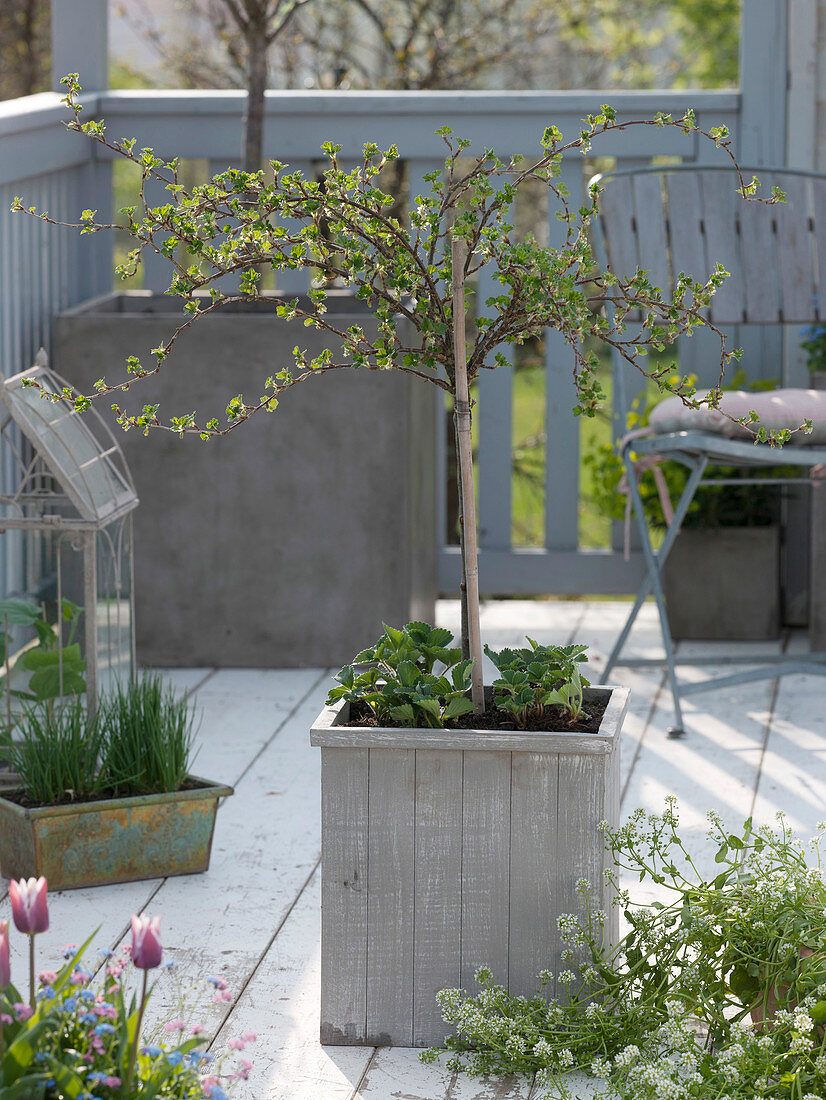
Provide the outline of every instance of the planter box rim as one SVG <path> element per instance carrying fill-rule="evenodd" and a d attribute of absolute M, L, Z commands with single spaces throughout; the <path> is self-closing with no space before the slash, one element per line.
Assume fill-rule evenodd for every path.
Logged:
<path fill-rule="evenodd" d="M 189 779 L 205 785 L 192 789 L 132 796 L 35 807 L 25 807 L 7 798 L 0 791 L 0 800 L 9 811 L 23 818 L 40 819 L 44 818 L 89 813 L 98 813 L 112 808 L 127 809 L 137 805 L 143 806 L 162 802 L 222 798 L 234 794 L 234 788 L 230 786 L 193 775 L 187 775 Z"/>
<path fill-rule="evenodd" d="M 619 686 L 605 685 L 585 689 L 585 701 L 609 697 L 598 733 L 582 733 L 539 731 L 496 731 L 472 729 L 440 729 L 397 727 L 358 727 L 337 725 L 340 715 L 347 704 L 343 701 L 325 707 L 310 730 L 310 741 L 312 746 L 350 748 L 403 748 L 560 753 L 609 754 L 617 750 L 622 722 L 628 707 L 630 690 Z"/>

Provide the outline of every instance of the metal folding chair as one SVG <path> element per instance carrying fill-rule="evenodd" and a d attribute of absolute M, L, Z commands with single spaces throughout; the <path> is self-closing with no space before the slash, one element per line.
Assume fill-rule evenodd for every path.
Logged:
<path fill-rule="evenodd" d="M 598 177 L 603 191 L 597 245 L 602 261 L 616 273 L 627 277 L 638 267 L 649 271 L 652 282 L 668 294 L 680 272 L 704 279 L 719 260 L 732 275 L 713 299 L 707 316 L 717 325 L 826 324 L 826 303 L 822 315 L 818 308 L 820 274 L 826 284 L 826 177 L 786 170 L 757 170 L 767 189 L 776 184 L 787 193 L 787 204 L 772 207 L 746 202 L 735 192 L 739 182 L 731 169 L 680 167 L 614 173 Z M 736 484 L 809 484 L 811 467 L 826 464 L 826 447 L 787 445 L 781 450 L 704 431 L 683 431 L 628 440 L 621 452 L 646 569 L 642 585 L 601 677 L 604 684 L 615 666 L 663 665 L 660 659 L 621 657 L 644 600 L 652 593 L 657 606 L 675 718 L 670 736 L 684 735 L 681 700 L 689 694 L 791 673 L 826 674 L 826 654 L 756 656 L 748 653 L 688 657 L 675 654 L 661 579 L 662 570 L 699 486 L 731 483 L 732 479 L 705 477 L 707 468 L 714 465 L 754 468 L 757 474 Z M 631 454 L 676 460 L 689 468 L 689 477 L 659 549 L 653 547 Z M 711 679 L 687 683 L 677 678 L 676 665 L 748 665 L 752 667 Z M 620 436 L 625 433 L 627 402 L 622 363 L 614 370 L 614 415 Z M 760 476 L 759 469 L 779 465 L 799 467 L 802 477 Z"/>

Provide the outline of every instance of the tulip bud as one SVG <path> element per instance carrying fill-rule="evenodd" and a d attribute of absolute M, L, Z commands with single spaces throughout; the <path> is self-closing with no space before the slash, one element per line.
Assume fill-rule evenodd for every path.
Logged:
<path fill-rule="evenodd" d="M 0 921 L 0 989 L 5 989 L 10 983 L 11 974 L 10 969 L 10 957 L 8 931 L 8 920 Z"/>
<path fill-rule="evenodd" d="M 37 879 L 33 878 L 10 881 L 9 894 L 12 910 L 12 915 L 15 926 L 20 933 L 33 934 L 41 933 L 49 930 L 49 918 L 47 900 L 47 880 L 42 876 Z"/>
<path fill-rule="evenodd" d="M 134 966 L 139 969 L 147 970 L 159 967 L 162 957 L 162 947 L 159 934 L 160 916 L 153 917 L 132 915 L 132 937 L 131 956 Z"/>

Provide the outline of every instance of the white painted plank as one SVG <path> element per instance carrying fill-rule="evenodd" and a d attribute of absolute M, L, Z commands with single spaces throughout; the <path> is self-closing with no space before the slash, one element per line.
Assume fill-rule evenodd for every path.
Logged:
<path fill-rule="evenodd" d="M 742 320 L 745 303 L 744 276 L 739 237 L 736 231 L 736 216 L 742 206 L 748 205 L 736 193 L 737 181 L 734 173 L 722 172 L 705 172 L 700 175 L 700 179 L 709 273 L 716 263 L 720 262 L 730 274 L 711 300 L 711 315 L 715 323 L 736 323 Z"/>
<path fill-rule="evenodd" d="M 207 1027 L 215 1027 L 226 1014 L 228 1006 L 211 1002 L 212 990 L 204 981 L 211 975 L 223 977 L 236 992 L 253 970 L 277 928 L 288 912 L 317 863 L 320 851 L 319 775 L 321 754 L 308 746 L 308 727 L 318 711 L 324 691 L 316 691 L 297 709 L 218 813 L 210 870 L 205 874 L 165 880 L 148 911 L 163 914 L 162 935 L 168 954 L 176 959 L 179 981 L 193 989 L 193 1009 Z M 177 1001 L 174 989 L 159 988 L 146 1013 L 149 1027 L 175 1013 Z M 244 738 L 243 720 L 235 735 Z"/>
<path fill-rule="evenodd" d="M 818 821 L 826 819 L 826 722 L 824 718 L 824 682 L 821 677 L 794 675 L 783 678 L 780 683 L 775 711 L 770 728 L 754 811 L 755 821 L 774 825 L 776 811 L 787 813 L 789 823 L 804 840 L 815 834 Z"/>
<path fill-rule="evenodd" d="M 193 766 L 194 774 L 235 784 L 247 767 L 274 737 L 287 716 L 314 685 L 320 684 L 316 694 L 319 710 L 329 687 L 325 674 L 319 670 L 221 670 L 190 698 L 196 710 L 197 752 Z M 271 790 L 277 792 L 281 789 L 276 772 L 272 774 Z"/>
<path fill-rule="evenodd" d="M 648 271 L 650 280 L 660 290 L 665 301 L 670 299 L 672 291 L 672 279 L 669 270 L 669 261 L 666 226 L 666 214 L 663 197 L 663 179 L 660 173 L 649 173 L 633 177 L 632 182 L 640 267 Z"/>
<path fill-rule="evenodd" d="M 219 669 L 203 686 L 198 695 L 210 698 L 217 695 L 229 695 L 236 699 L 251 699 L 272 700 L 284 708 L 301 700 L 314 685 L 324 670 L 317 668 L 251 669 Z"/>
<path fill-rule="evenodd" d="M 369 1047 L 322 1047 L 318 1041 L 318 1006 L 320 975 L 319 933 L 320 875 L 316 874 L 296 904 L 275 941 L 234 1007 L 226 1028 L 213 1049 L 217 1054 L 231 1037 L 238 1038 L 248 1030 L 257 1033 L 257 1042 L 245 1052 L 256 1065 L 247 1083 L 239 1080 L 233 1092 L 234 1100 L 350 1100 L 374 1050 Z"/>
<path fill-rule="evenodd" d="M 764 204 L 755 202 L 742 202 L 739 212 L 746 309 L 746 320 L 750 322 L 766 322 L 780 319 L 781 298 L 778 238 L 773 231 L 774 210 Z"/>
<path fill-rule="evenodd" d="M 816 260 L 813 235 L 808 228 L 813 222 L 810 181 L 802 177 L 781 175 L 776 182 L 786 191 L 787 201 L 772 209 L 777 224 L 779 280 L 783 318 L 786 322 L 810 322 L 814 319 L 816 304 Z M 767 192 L 774 180 L 762 182 Z"/>
<path fill-rule="evenodd" d="M 474 1078 L 445 1069 L 444 1058 L 432 1065 L 421 1064 L 416 1051 L 384 1048 L 377 1051 L 369 1066 L 363 1082 L 353 1100 L 456 1100 L 528 1100 L 531 1089 L 531 1079 L 519 1077 Z"/>
<path fill-rule="evenodd" d="M 160 673 L 167 684 L 174 688 L 178 694 L 187 694 L 204 684 L 207 679 L 214 675 L 216 670 L 207 668 L 160 669 L 147 667 L 139 670 L 139 674 L 153 674 Z"/>

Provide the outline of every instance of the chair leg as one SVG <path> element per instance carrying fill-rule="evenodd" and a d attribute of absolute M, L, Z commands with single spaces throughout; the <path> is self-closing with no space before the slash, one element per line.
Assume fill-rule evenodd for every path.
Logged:
<path fill-rule="evenodd" d="M 676 675 L 673 646 L 660 574 L 708 462 L 702 455 L 690 464 L 691 474 L 678 503 L 659 552 L 655 553 L 652 547 L 639 488 L 628 449 L 623 456 L 635 516 L 639 530 L 642 549 L 647 571 L 632 609 L 610 655 L 600 681 L 604 683 L 620 656 L 632 627 L 647 595 L 652 591 L 657 605 L 669 683 L 674 705 L 675 725 L 668 730 L 668 735 L 675 738 L 684 736 L 684 730 L 679 686 Z"/>

